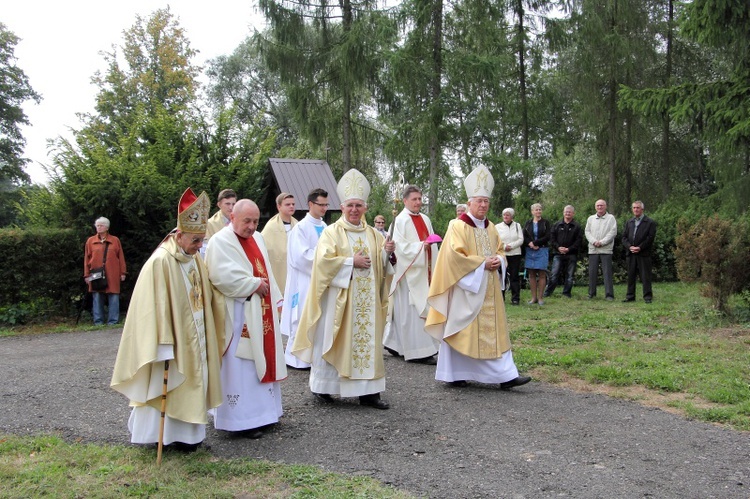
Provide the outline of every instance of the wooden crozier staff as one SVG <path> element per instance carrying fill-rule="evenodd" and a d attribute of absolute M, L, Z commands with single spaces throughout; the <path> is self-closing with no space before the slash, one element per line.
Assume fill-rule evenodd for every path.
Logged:
<path fill-rule="evenodd" d="M 167 389 L 168 383 L 168 378 L 169 360 L 165 360 L 164 369 L 163 386 L 161 406 L 161 410 L 159 434 L 157 453 L 157 460 L 156 462 L 157 466 L 161 466 L 163 447 L 166 412 Z"/>

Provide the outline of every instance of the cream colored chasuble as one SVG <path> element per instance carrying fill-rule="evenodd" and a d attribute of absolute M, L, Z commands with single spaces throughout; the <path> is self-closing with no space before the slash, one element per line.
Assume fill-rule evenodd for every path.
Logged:
<path fill-rule="evenodd" d="M 179 264 L 182 271 L 183 278 L 194 320 L 196 327 L 201 359 L 201 367 L 204 391 L 208 388 L 208 375 L 207 356 L 205 327 L 202 290 L 202 285 L 199 272 L 196 267 L 195 260 L 191 257 L 188 262 L 180 262 Z"/>
<path fill-rule="evenodd" d="M 353 268 L 351 294 L 353 299 L 352 308 L 352 334 L 351 379 L 373 379 L 375 375 L 375 332 L 375 305 L 377 301 L 377 292 L 371 267 L 367 269 Z M 346 230 L 347 235 L 353 254 L 361 251 L 370 257 L 372 261 L 379 262 L 381 258 L 372 256 L 372 250 L 368 247 L 365 232 L 355 232 Z"/>

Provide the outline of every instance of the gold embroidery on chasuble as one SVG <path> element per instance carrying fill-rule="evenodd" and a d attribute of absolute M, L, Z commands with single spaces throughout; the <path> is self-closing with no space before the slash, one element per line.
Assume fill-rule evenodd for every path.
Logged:
<path fill-rule="evenodd" d="M 498 325 L 496 324 L 495 303 L 495 286 L 498 276 L 498 272 L 486 272 L 488 279 L 484 301 L 477 317 L 477 321 L 478 333 L 477 337 L 478 345 L 478 355 L 480 359 L 493 359 L 499 357 L 496 332 Z M 479 254 L 485 257 L 490 257 L 495 253 L 490 246 L 490 240 L 487 228 L 474 228 L 476 246 Z"/>
<path fill-rule="evenodd" d="M 375 329 L 374 316 L 374 306 L 376 299 L 374 293 L 373 274 L 370 269 L 359 269 L 355 268 L 350 290 L 352 301 L 353 322 L 352 327 L 352 368 L 358 370 L 361 375 L 374 368 L 374 333 Z M 357 233 L 348 233 L 351 241 L 353 255 L 360 251 L 365 255 L 370 255 L 370 250 L 364 235 Z"/>
<path fill-rule="evenodd" d="M 200 276 L 194 264 L 187 273 L 187 276 L 190 287 L 189 294 L 191 309 L 194 313 L 202 310 L 203 308 L 202 289 Z"/>

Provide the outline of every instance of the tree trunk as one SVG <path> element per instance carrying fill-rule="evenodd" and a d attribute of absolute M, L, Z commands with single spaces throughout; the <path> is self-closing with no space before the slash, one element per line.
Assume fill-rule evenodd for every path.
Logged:
<path fill-rule="evenodd" d="M 516 13 L 518 20 L 517 28 L 518 46 L 517 44 L 519 67 L 520 101 L 521 105 L 521 123 L 523 160 L 529 160 L 529 134 L 528 113 L 525 66 L 525 37 L 523 0 L 516 0 Z"/>
<path fill-rule="evenodd" d="M 352 168 L 351 137 L 351 90 L 345 83 L 342 89 L 343 96 L 342 123 L 342 168 L 344 173 Z M 350 0 L 340 0 L 340 6 L 342 10 L 343 19 L 342 23 L 344 32 L 351 32 L 353 20 L 352 8 Z"/>
<path fill-rule="evenodd" d="M 432 127 L 430 141 L 430 169 L 429 176 L 430 180 L 428 214 L 434 216 L 437 205 L 438 193 L 438 177 L 441 159 L 441 146 L 439 134 L 443 119 L 441 98 L 443 69 L 442 65 L 443 9 L 442 0 L 433 0 L 432 18 L 433 30 L 433 45 L 432 54 L 433 70 L 431 87 Z"/>
<path fill-rule="evenodd" d="M 669 114 L 665 112 L 662 118 L 662 141 L 661 176 L 662 192 L 663 196 L 662 201 L 666 200 L 671 192 L 671 181 L 670 134 L 670 119 Z M 672 73 L 673 27 L 674 9 L 673 0 L 668 0 L 668 17 L 667 36 L 666 59 L 666 70 L 664 86 L 668 88 L 671 86 Z"/>

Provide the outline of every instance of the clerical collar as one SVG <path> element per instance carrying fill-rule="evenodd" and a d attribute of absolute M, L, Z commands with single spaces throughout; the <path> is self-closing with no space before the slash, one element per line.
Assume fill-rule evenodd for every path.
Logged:
<path fill-rule="evenodd" d="M 484 227 L 486 225 L 485 221 L 486 217 L 483 219 L 479 219 L 475 217 L 469 212 L 464 213 L 471 218 L 474 222 L 475 226 L 480 227 L 480 226 Z"/>
<path fill-rule="evenodd" d="M 315 225 L 320 225 L 323 223 L 323 219 L 321 217 L 320 219 L 316 218 L 309 213 L 306 215 L 308 216 L 310 221 Z"/>

